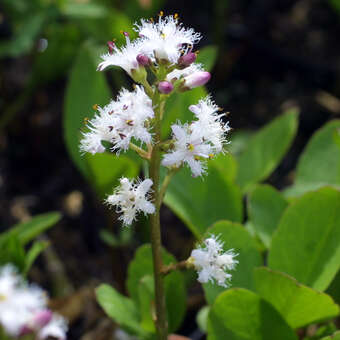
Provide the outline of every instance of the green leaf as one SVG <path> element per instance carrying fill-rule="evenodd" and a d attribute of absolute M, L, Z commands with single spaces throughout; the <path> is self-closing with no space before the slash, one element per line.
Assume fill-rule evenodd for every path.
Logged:
<path fill-rule="evenodd" d="M 333 334 L 333 335 L 322 338 L 321 340 L 340 340 L 340 331 L 338 331 Z"/>
<path fill-rule="evenodd" d="M 67 148 L 70 155 L 75 164 L 85 177 L 89 177 L 89 169 L 85 157 L 82 156 L 79 150 L 79 146 L 81 137 L 81 132 L 84 128 L 84 119 L 94 117 L 93 104 L 106 105 L 110 98 L 110 91 L 103 73 L 96 71 L 96 66 L 93 60 L 92 54 L 90 50 L 92 48 L 88 43 L 79 48 L 79 52 L 70 75 L 66 91 L 64 110 L 64 135 Z"/>
<path fill-rule="evenodd" d="M 93 3 L 67 1 L 64 4 L 61 8 L 61 13 L 72 18 L 84 18 L 88 19 L 95 18 L 102 18 L 108 15 L 108 8 L 99 4 Z"/>
<path fill-rule="evenodd" d="M 324 293 L 321 293 L 313 289 L 299 283 L 293 278 L 280 272 L 271 270 L 268 268 L 263 267 L 255 269 L 254 274 L 255 285 L 257 293 L 268 302 L 272 304 L 292 328 L 300 328 L 312 323 L 315 323 L 336 317 L 339 313 L 339 306 L 335 304 L 331 297 Z"/>
<path fill-rule="evenodd" d="M 122 326 L 134 334 L 143 335 L 143 331 L 140 326 L 139 321 L 139 314 L 137 309 L 133 301 L 117 292 L 114 288 L 106 284 L 101 284 L 96 290 L 96 294 L 97 300 L 100 305 L 109 316 L 120 325 Z"/>
<path fill-rule="evenodd" d="M 335 276 L 333 280 L 327 289 L 326 292 L 328 294 L 333 298 L 336 303 L 340 305 L 340 271 L 338 271 L 336 276 Z"/>
<path fill-rule="evenodd" d="M 288 196 L 297 196 L 311 190 L 315 190 L 326 185 L 331 185 L 336 187 L 340 187 L 340 149 L 334 136 L 340 127 L 340 120 L 335 120 L 328 123 L 316 132 L 312 137 L 308 143 L 299 160 L 297 167 L 296 177 L 294 185 L 284 193 Z"/>
<path fill-rule="evenodd" d="M 175 271 L 166 276 L 164 280 L 167 311 L 168 316 L 169 330 L 171 332 L 175 331 L 180 325 L 185 314 L 186 305 L 185 298 L 185 287 L 183 273 Z M 128 270 L 127 288 L 132 299 L 138 304 L 139 300 L 138 288 L 142 278 L 148 275 L 153 276 L 153 265 L 151 248 L 149 244 L 146 244 L 137 249 L 134 259 L 130 262 Z M 171 263 L 177 263 L 174 257 L 163 249 L 162 254 L 163 262 L 166 266 Z"/>
<path fill-rule="evenodd" d="M 311 192 L 306 194 L 292 203 L 285 211 L 280 221 L 277 231 L 274 233 L 268 259 L 269 267 L 282 271 L 294 277 L 300 282 L 318 290 L 322 291 L 326 289 L 336 274 L 340 267 L 340 192 L 332 188 L 326 187 L 315 192 Z"/>
<path fill-rule="evenodd" d="M 25 265 L 25 252 L 22 244 L 19 239 L 17 235 L 13 234 L 9 234 L 7 238 L 1 242 L 0 253 L 0 266 L 6 265 L 8 263 L 12 264 L 19 269 L 20 272 L 23 272 Z"/>
<path fill-rule="evenodd" d="M 229 175 L 233 177 L 235 166 L 231 164 L 231 169 L 225 168 L 219 163 L 210 162 L 208 167 L 207 174 L 202 178 L 193 178 L 189 169 L 185 167 L 176 174 L 169 185 L 164 201 L 171 209 L 188 227 L 197 238 L 200 238 L 211 225 L 215 222 L 222 219 L 227 219 L 236 222 L 242 221 L 243 211 L 242 197 L 239 187 L 229 177 Z M 230 164 L 235 163 L 229 155 Z"/>
<path fill-rule="evenodd" d="M 238 289 L 234 288 L 220 294 L 211 308 L 208 319 L 208 340 L 219 340 L 223 339 L 234 340 L 297 340 L 297 336 L 280 315 L 271 305 L 254 293 L 245 289 Z"/>
<path fill-rule="evenodd" d="M 2 240 L 6 238 L 8 234 L 17 235 L 18 239 L 22 245 L 24 245 L 31 241 L 38 236 L 57 223 L 61 218 L 61 214 L 58 212 L 51 212 L 49 213 L 41 214 L 33 217 L 30 221 L 18 224 L 12 227 L 8 232 L 1 234 L 0 239 L 0 245 Z"/>
<path fill-rule="evenodd" d="M 11 57 L 17 57 L 23 54 L 27 53 L 33 48 L 35 40 L 43 26 L 46 19 L 45 13 L 41 12 L 39 13 L 35 13 L 28 16 L 20 22 L 19 26 L 16 31 L 14 36 L 11 40 L 7 41 L 0 41 L 0 57 L 10 56 Z"/>
<path fill-rule="evenodd" d="M 61 25 L 58 23 L 50 23 L 48 29 L 44 36 L 48 42 L 46 50 L 36 53 L 32 67 L 32 82 L 40 86 L 47 82 L 51 82 L 56 79 L 61 78 L 69 71 L 73 63 L 73 61 L 77 53 L 77 46 L 79 46 L 81 37 L 79 31 L 75 25 L 70 23 L 64 23 Z M 55 58 L 57 54 L 59 58 Z"/>
<path fill-rule="evenodd" d="M 154 283 L 153 276 L 147 275 L 142 278 L 139 283 L 138 287 L 139 301 L 139 305 L 141 320 L 141 327 L 146 331 L 152 333 L 156 333 L 155 325 L 153 319 L 153 315 L 155 314 L 154 307 Z"/>
<path fill-rule="evenodd" d="M 246 130 L 236 130 L 235 132 L 233 131 L 230 138 L 230 143 L 228 146 L 228 151 L 237 159 L 243 152 L 247 147 L 249 145 L 249 141 L 250 141 L 255 132 Z"/>
<path fill-rule="evenodd" d="M 328 0 L 329 2 L 338 13 L 339 15 L 340 13 L 340 0 Z"/>
<path fill-rule="evenodd" d="M 234 271 L 231 271 L 232 276 L 231 283 L 231 287 L 240 287 L 254 290 L 253 273 L 254 268 L 263 264 L 262 258 L 255 241 L 243 226 L 239 224 L 226 221 L 221 221 L 216 223 L 210 228 L 206 232 L 205 238 L 212 234 L 219 237 L 220 241 L 224 242 L 224 250 L 226 251 L 232 249 L 238 254 L 237 259 L 239 262 Z M 212 304 L 220 293 L 227 289 L 212 283 L 208 283 L 203 285 L 205 295 L 208 303 Z"/>
<path fill-rule="evenodd" d="M 240 156 L 239 159 L 239 170 L 237 180 L 243 191 L 249 191 L 254 184 L 267 178 L 278 165 L 290 146 L 296 134 L 298 123 L 297 117 L 298 113 L 297 109 L 293 108 L 277 118 L 263 128 L 250 139 L 248 145 Z"/>
<path fill-rule="evenodd" d="M 205 306 L 201 308 L 197 314 L 196 321 L 201 331 L 205 333 L 207 332 L 207 328 L 208 316 L 210 310 L 210 306 Z"/>
<path fill-rule="evenodd" d="M 26 254 L 25 259 L 25 266 L 23 272 L 23 274 L 27 274 L 37 257 L 41 254 L 40 253 L 48 247 L 49 243 L 48 241 L 37 241 L 33 243 L 33 244 Z"/>
<path fill-rule="evenodd" d="M 204 69 L 207 71 L 211 71 L 214 66 L 216 62 L 218 50 L 217 46 L 211 45 L 210 46 L 206 46 L 199 51 L 198 57 L 196 62 L 199 63 L 203 64 Z"/>
<path fill-rule="evenodd" d="M 249 195 L 247 205 L 249 218 L 256 233 L 268 249 L 270 245 L 272 234 L 276 229 L 281 216 L 288 203 L 284 198 L 279 191 L 269 185 L 257 185 Z"/>

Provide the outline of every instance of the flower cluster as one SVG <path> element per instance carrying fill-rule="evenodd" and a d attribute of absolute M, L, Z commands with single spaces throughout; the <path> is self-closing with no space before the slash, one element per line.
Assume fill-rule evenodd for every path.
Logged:
<path fill-rule="evenodd" d="M 229 131 L 228 123 L 223 123 L 222 118 L 226 114 L 217 114 L 219 108 L 213 102 L 210 97 L 200 100 L 197 105 L 192 105 L 188 108 L 195 114 L 196 118 L 190 125 L 186 124 L 183 125 L 177 124 L 172 125 L 172 129 L 174 142 L 174 149 L 163 157 L 162 165 L 169 167 L 173 166 L 178 167 L 185 162 L 190 168 L 194 177 L 202 175 L 205 171 L 205 165 L 202 160 L 211 158 L 216 154 L 223 151 L 223 147 L 226 142 L 225 133 Z"/>
<path fill-rule="evenodd" d="M 223 243 L 219 241 L 217 237 L 212 236 L 204 241 L 204 246 L 193 250 L 191 254 L 191 261 L 197 270 L 198 272 L 198 281 L 202 283 L 212 282 L 216 281 L 217 284 L 224 287 L 228 286 L 228 282 L 231 278 L 233 276 L 225 271 L 229 270 L 233 270 L 238 262 L 235 258 L 238 255 L 234 253 L 232 249 L 225 252 L 223 250 Z"/>
<path fill-rule="evenodd" d="M 146 122 L 154 116 L 151 99 L 145 93 L 142 87 L 137 86 L 132 93 L 123 88 L 118 96 L 116 101 L 112 101 L 107 105 L 102 108 L 98 106 L 98 112 L 93 119 L 88 122 L 89 128 L 89 132 L 83 133 L 83 137 L 80 148 L 82 152 L 88 152 L 93 154 L 97 153 L 101 153 L 105 151 L 102 141 L 106 141 L 112 143 L 112 150 L 119 151 L 128 149 L 131 139 L 133 138 L 143 143 L 151 143 L 152 138 L 151 134 L 146 127 Z"/>
<path fill-rule="evenodd" d="M 117 98 L 104 107 L 96 106 L 96 115 L 87 123 L 88 131 L 84 132 L 80 147 L 82 153 L 87 152 L 93 154 L 105 152 L 104 142 L 108 142 L 112 151 L 118 153 L 132 148 L 142 157 L 150 161 L 153 156 L 156 145 L 162 145 L 158 149 L 164 152 L 161 164 L 171 170 L 185 165 L 189 166 L 194 177 L 203 175 L 206 171 L 206 160 L 223 151 L 223 147 L 227 143 L 226 134 L 229 130 L 228 123 L 224 123 L 225 116 L 209 95 L 188 108 L 194 115 L 194 121 L 184 124 L 176 123 L 171 126 L 172 139 L 167 141 L 160 140 L 160 124 L 155 123 L 162 120 L 165 101 L 172 93 L 188 91 L 209 81 L 210 73 L 204 70 L 203 65 L 196 62 L 197 53 L 193 52 L 194 45 L 200 41 L 201 35 L 190 28 L 182 27 L 177 15 L 164 17 L 161 11 L 157 21 L 144 19 L 133 25 L 138 37 L 132 41 L 128 32 L 123 32 L 126 40 L 125 46 L 117 47 L 114 41 L 108 41 L 108 53 L 102 55 L 102 61 L 98 66 L 99 72 L 110 66 L 122 67 L 137 84 L 132 92 L 122 89 Z M 120 218 L 126 226 L 131 224 L 139 211 L 151 215 L 156 209 L 147 194 L 153 184 L 149 178 L 140 183 L 130 182 L 127 178 L 122 178 L 119 187 L 107 198 L 106 202 L 117 207 L 117 212 L 122 214 Z M 150 85 L 149 80 L 155 81 Z M 154 192 L 159 188 L 153 188 Z"/>
<path fill-rule="evenodd" d="M 136 23 L 134 28 L 139 37 L 131 42 L 128 32 L 124 32 L 126 39 L 126 46 L 121 48 L 116 47 L 114 42 L 109 41 L 109 53 L 102 55 L 102 60 L 97 69 L 102 70 L 109 66 L 117 66 L 123 68 L 132 78 L 136 72 L 138 73 L 139 68 L 147 65 L 153 63 L 169 62 L 172 64 L 183 63 L 183 55 L 190 53 L 194 44 L 198 43 L 201 37 L 199 33 L 195 33 L 193 29 L 187 29 L 181 26 L 178 20 L 177 16 L 168 16 L 164 18 L 161 14 L 157 23 L 152 20 L 146 20 L 142 19 L 140 23 Z"/>
<path fill-rule="evenodd" d="M 12 265 L 8 264 L 0 269 L 0 325 L 9 336 L 18 337 L 30 334 L 35 334 L 36 339 L 45 339 L 52 337 L 61 340 L 66 339 L 66 334 L 67 328 L 65 320 L 59 315 L 53 312 L 47 308 L 47 296 L 45 292 L 37 286 L 27 284 Z"/>
<path fill-rule="evenodd" d="M 143 181 L 138 181 L 135 183 L 124 177 L 120 179 L 120 186 L 114 190 L 116 191 L 106 199 L 106 203 L 110 205 L 117 206 L 117 212 L 123 214 L 119 217 L 123 222 L 124 225 L 130 225 L 135 218 L 137 212 L 143 212 L 146 214 L 151 214 L 155 212 L 155 207 L 148 199 L 148 194 L 153 183 L 149 178 Z"/>

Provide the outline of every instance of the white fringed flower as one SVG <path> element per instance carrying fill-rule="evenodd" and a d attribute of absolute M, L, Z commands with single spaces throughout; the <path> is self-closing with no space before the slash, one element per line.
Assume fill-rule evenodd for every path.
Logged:
<path fill-rule="evenodd" d="M 195 114 L 197 119 L 193 121 L 190 125 L 186 124 L 184 125 L 176 124 L 172 125 L 173 138 L 174 142 L 174 149 L 168 153 L 164 155 L 162 162 L 162 166 L 173 167 L 178 167 L 185 163 L 189 166 L 194 177 L 200 176 L 205 173 L 205 168 L 204 159 L 212 158 L 216 154 L 223 151 L 223 147 L 226 142 L 225 134 L 230 129 L 227 123 L 223 123 L 221 118 L 225 114 L 217 114 L 218 108 L 209 96 L 199 101 L 198 105 L 192 105 L 188 108 Z"/>
<path fill-rule="evenodd" d="M 155 205 L 148 200 L 148 194 L 153 184 L 152 180 L 146 179 L 141 182 L 138 181 L 135 183 L 127 178 L 120 178 L 120 186 L 115 189 L 114 193 L 107 198 L 106 203 L 117 207 L 117 212 L 123 214 L 118 218 L 122 220 L 124 225 L 130 225 L 135 219 L 137 212 L 144 212 L 144 214 L 153 214 L 155 211 Z"/>
<path fill-rule="evenodd" d="M 147 121 L 154 117 L 154 113 L 151 99 L 145 93 L 143 87 L 137 86 L 134 91 L 130 92 L 125 89 L 121 90 L 116 101 L 112 101 L 103 108 L 98 107 L 98 112 L 94 118 L 88 122 L 89 132 L 83 134 L 83 139 L 81 140 L 80 149 L 83 152 L 88 152 L 93 154 L 106 151 L 101 141 L 106 141 L 113 144 L 112 150 L 119 152 L 122 150 L 126 151 L 129 147 L 130 141 L 133 138 L 142 143 L 152 143 L 152 137 L 146 126 Z"/>
<path fill-rule="evenodd" d="M 132 77 L 132 70 L 136 70 L 139 68 L 139 64 L 137 60 L 137 56 L 141 53 L 142 48 L 144 44 L 144 39 L 137 39 L 131 42 L 129 37 L 127 33 L 125 33 L 126 42 L 126 46 L 119 48 L 112 42 L 111 43 L 112 47 L 112 51 L 108 53 L 102 55 L 101 57 L 103 61 L 98 65 L 97 70 L 102 71 L 109 66 L 117 66 L 122 68 Z"/>
<path fill-rule="evenodd" d="M 172 166 L 179 167 L 182 163 L 186 163 L 190 168 L 194 177 L 202 175 L 205 171 L 205 165 L 201 162 L 201 158 L 209 158 L 212 151 L 212 147 L 202 139 L 202 132 L 198 129 L 192 129 L 190 125 L 183 125 L 175 124 L 171 126 L 173 134 L 174 142 L 174 151 L 164 155 L 162 162 L 163 166 L 171 167 Z"/>
<path fill-rule="evenodd" d="M 7 334 L 11 336 L 16 337 L 41 330 L 39 329 L 48 325 L 50 320 L 46 316 L 47 312 L 52 313 L 47 308 L 47 295 L 42 289 L 35 285 L 28 285 L 17 272 L 15 268 L 9 264 L 0 269 L 0 324 Z M 64 328 L 64 337 L 59 339 L 65 339 L 66 328 Z M 55 314 L 55 317 L 62 318 Z"/>
<path fill-rule="evenodd" d="M 212 236 L 204 241 L 204 246 L 193 250 L 191 254 L 192 262 L 198 272 L 198 281 L 201 283 L 214 282 L 215 280 L 217 284 L 224 287 L 228 287 L 228 283 L 232 276 L 227 270 L 233 270 L 238 262 L 235 258 L 238 255 L 234 253 L 232 249 L 225 252 L 223 250 L 223 243 L 219 241 L 217 237 Z"/>
<path fill-rule="evenodd" d="M 141 38 L 145 38 L 142 48 L 144 54 L 148 55 L 153 61 L 162 60 L 166 60 L 172 63 L 177 63 L 182 54 L 188 52 L 194 44 L 198 43 L 201 38 L 200 34 L 195 32 L 192 28 L 187 29 L 182 26 L 174 16 L 167 16 L 163 18 L 160 14 L 158 22 L 151 21 L 142 19 L 140 24 L 136 23 L 135 26 L 135 30 Z"/>
<path fill-rule="evenodd" d="M 225 116 L 225 113 L 218 114 L 219 108 L 213 101 L 209 95 L 206 98 L 199 100 L 198 104 L 189 106 L 189 110 L 194 113 L 198 120 L 194 121 L 192 124 L 194 129 L 196 128 L 202 131 L 202 137 L 212 145 L 214 149 L 214 153 L 218 153 L 223 151 L 223 147 L 227 142 L 226 138 L 226 134 L 230 129 L 228 122 L 224 123 L 221 118 Z"/>

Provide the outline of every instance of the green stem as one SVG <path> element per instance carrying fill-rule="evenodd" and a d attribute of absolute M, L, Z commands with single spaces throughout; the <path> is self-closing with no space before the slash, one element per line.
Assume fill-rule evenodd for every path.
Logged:
<path fill-rule="evenodd" d="M 149 160 L 150 157 L 149 156 L 148 152 L 134 144 L 135 143 L 130 142 L 129 146 L 130 146 L 131 149 L 135 151 L 143 158 Z"/>
<path fill-rule="evenodd" d="M 140 83 L 143 85 L 143 86 L 147 95 L 151 98 L 152 98 L 154 94 L 154 90 L 153 89 L 149 83 L 146 78 Z"/>
<path fill-rule="evenodd" d="M 170 182 L 172 178 L 176 173 L 179 169 L 180 168 L 174 168 L 169 171 L 163 181 L 160 191 L 159 195 L 160 197 L 160 205 L 162 204 L 166 191 Z"/>
<path fill-rule="evenodd" d="M 160 179 L 160 149 L 159 144 L 161 140 L 161 118 L 162 112 L 161 112 L 163 105 L 161 105 L 159 95 L 156 94 L 153 101 L 155 106 L 155 129 L 154 140 L 155 144 L 153 148 L 150 162 L 149 173 L 153 183 L 153 199 L 156 209 L 155 213 L 151 215 L 150 221 L 151 225 L 150 235 L 151 239 L 154 272 L 156 308 L 156 327 L 158 340 L 167 340 L 168 328 L 166 313 L 164 286 L 162 271 L 163 266 L 162 259 L 161 239 L 160 222 L 160 193 L 159 189 Z"/>
<path fill-rule="evenodd" d="M 164 276 L 170 273 L 171 272 L 176 270 L 187 269 L 190 267 L 190 263 L 189 265 L 186 259 L 185 261 L 183 261 L 163 267 L 162 272 L 162 273 Z"/>

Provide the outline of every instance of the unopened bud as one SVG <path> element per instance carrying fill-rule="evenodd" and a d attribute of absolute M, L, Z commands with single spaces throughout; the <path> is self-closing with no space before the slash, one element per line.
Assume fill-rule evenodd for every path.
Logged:
<path fill-rule="evenodd" d="M 34 314 L 32 319 L 20 329 L 20 336 L 28 335 L 29 334 L 33 332 L 38 331 L 45 326 L 50 322 L 53 316 L 53 312 L 52 311 L 48 309 L 44 309 L 39 311 Z"/>
<path fill-rule="evenodd" d="M 185 87 L 193 88 L 204 85 L 210 80 L 211 76 L 211 75 L 209 72 L 205 71 L 198 71 L 200 72 L 196 72 L 186 77 L 185 78 L 185 84 L 184 82 Z"/>
<path fill-rule="evenodd" d="M 53 313 L 51 310 L 47 309 L 37 312 L 34 316 L 33 325 L 35 329 L 39 329 L 43 327 L 48 324 L 51 320 L 53 315 Z"/>
<path fill-rule="evenodd" d="M 109 52 L 109 54 L 110 54 L 112 55 L 114 50 L 115 44 L 113 41 L 108 41 L 107 44 Z"/>
<path fill-rule="evenodd" d="M 158 84 L 158 88 L 159 92 L 163 93 L 164 94 L 170 94 L 168 93 L 172 92 L 173 88 L 174 88 L 173 84 L 167 81 L 163 81 Z"/>
<path fill-rule="evenodd" d="M 142 54 L 138 54 L 136 58 L 137 61 L 140 66 L 146 66 L 150 65 L 150 61 L 149 57 L 145 56 L 147 55 Z"/>
<path fill-rule="evenodd" d="M 191 52 L 187 53 L 187 54 L 180 57 L 178 62 L 179 66 L 184 67 L 184 68 L 189 66 L 195 61 L 197 57 L 195 53 Z"/>

